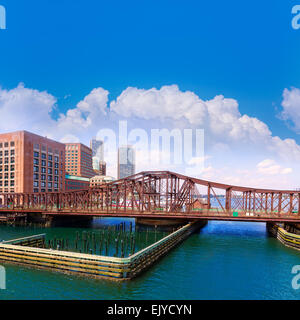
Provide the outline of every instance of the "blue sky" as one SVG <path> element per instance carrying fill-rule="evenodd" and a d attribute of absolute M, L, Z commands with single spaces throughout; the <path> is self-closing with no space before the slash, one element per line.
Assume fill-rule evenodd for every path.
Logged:
<path fill-rule="evenodd" d="M 95 88 L 101 87 L 109 91 L 109 102 L 115 99 L 128 87 L 147 89 L 176 84 L 183 91 L 190 90 L 204 100 L 209 100 L 220 94 L 238 101 L 240 113 L 259 119 L 267 125 L 274 136 L 278 136 L 282 139 L 293 138 L 300 145 L 300 136 L 278 117 L 281 108 L 283 89 L 293 87 L 300 88 L 300 31 L 291 29 L 291 9 L 298 1 L 278 0 L 254 0 L 248 3 L 230 0 L 203 1 L 153 0 L 123 1 L 75 0 L 8 0 L 0 0 L 7 10 L 7 30 L 0 32 L 0 86 L 6 90 L 12 90 L 22 81 L 26 87 L 42 92 L 46 91 L 57 99 L 56 106 L 52 114 L 56 117 L 74 107 Z"/>

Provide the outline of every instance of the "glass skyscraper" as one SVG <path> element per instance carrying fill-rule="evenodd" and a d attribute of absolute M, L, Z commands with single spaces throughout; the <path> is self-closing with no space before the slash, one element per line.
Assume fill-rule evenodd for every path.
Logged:
<path fill-rule="evenodd" d="M 90 147 L 92 150 L 93 168 L 95 170 L 99 170 L 100 168 L 100 163 L 103 163 L 104 159 L 104 143 L 102 140 L 98 140 L 95 138 L 93 138 L 90 142 Z"/>
<path fill-rule="evenodd" d="M 120 146 L 118 150 L 118 179 L 121 179 L 132 175 L 135 174 L 135 151 L 133 147 L 131 146 Z"/>

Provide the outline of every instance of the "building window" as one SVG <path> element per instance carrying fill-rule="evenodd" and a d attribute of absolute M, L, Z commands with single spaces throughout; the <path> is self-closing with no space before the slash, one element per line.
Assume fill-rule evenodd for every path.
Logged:
<path fill-rule="evenodd" d="M 34 164 L 37 165 L 39 165 L 39 159 L 34 158 L 36 159 L 34 159 Z"/>
<path fill-rule="evenodd" d="M 48 182 L 48 188 L 52 188 L 52 182 Z"/>
<path fill-rule="evenodd" d="M 7 150 L 5 150 L 4 155 L 7 156 L 9 155 L 9 151 Z"/>
<path fill-rule="evenodd" d="M 14 180 L 11 180 L 10 182 L 10 186 L 13 187 L 14 185 Z"/>
<path fill-rule="evenodd" d="M 8 186 L 8 182 L 7 179 L 4 183 L 4 186 Z"/>
<path fill-rule="evenodd" d="M 41 176 L 41 180 L 46 180 L 46 175 L 42 174 Z"/>
<path fill-rule="evenodd" d="M 48 155 L 48 160 L 51 161 L 52 161 L 52 155 Z"/>
<path fill-rule="evenodd" d="M 10 179 L 14 179 L 14 175 L 15 176 L 13 172 L 10 174 Z"/>
<path fill-rule="evenodd" d="M 4 167 L 4 171 L 8 171 L 8 165 L 5 165 Z"/>
<path fill-rule="evenodd" d="M 34 181 L 34 187 L 38 187 L 39 186 L 39 182 L 38 181 Z"/>
<path fill-rule="evenodd" d="M 4 145 L 5 148 L 8 147 L 8 142 L 5 142 Z"/>
<path fill-rule="evenodd" d="M 53 165 L 53 163 L 49 161 L 48 163 L 48 167 L 52 167 Z"/>
<path fill-rule="evenodd" d="M 42 160 L 41 164 L 42 166 L 46 166 L 46 161 L 44 160 Z"/>
<path fill-rule="evenodd" d="M 52 168 L 48 168 L 48 174 L 52 174 Z"/>
<path fill-rule="evenodd" d="M 47 158 L 45 153 L 42 153 L 41 156 L 42 159 L 46 159 Z"/>
<path fill-rule="evenodd" d="M 15 155 L 15 150 L 11 150 L 10 152 L 11 156 Z"/>
<path fill-rule="evenodd" d="M 43 180 L 41 183 L 41 187 L 44 187 L 45 189 L 46 185 L 46 184 Z"/>
<path fill-rule="evenodd" d="M 38 193 L 39 191 L 39 189 L 38 188 L 34 188 L 34 193 Z"/>
<path fill-rule="evenodd" d="M 54 159 L 55 162 L 59 162 L 59 157 L 57 156 L 55 156 Z"/>
<path fill-rule="evenodd" d="M 36 152 L 34 152 L 34 157 L 38 158 L 39 156 L 39 152 L 34 151 Z"/>
<path fill-rule="evenodd" d="M 10 161 L 11 163 L 15 163 L 15 158 L 13 157 L 11 157 Z"/>
<path fill-rule="evenodd" d="M 44 167 L 42 167 L 41 170 L 42 173 L 46 173 L 46 168 Z"/>
<path fill-rule="evenodd" d="M 39 174 L 34 174 L 34 180 L 38 180 L 39 178 Z"/>
<path fill-rule="evenodd" d="M 49 175 L 48 177 L 48 181 L 52 181 L 52 175 Z"/>
<path fill-rule="evenodd" d="M 13 165 L 10 166 L 10 171 L 14 171 L 15 170 L 15 166 Z"/>
<path fill-rule="evenodd" d="M 38 166 L 34 166 L 34 172 L 39 172 L 39 167 Z"/>

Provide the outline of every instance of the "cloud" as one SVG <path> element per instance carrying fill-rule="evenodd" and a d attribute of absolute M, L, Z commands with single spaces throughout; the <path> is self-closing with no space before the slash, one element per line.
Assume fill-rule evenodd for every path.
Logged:
<path fill-rule="evenodd" d="M 270 175 L 287 174 L 291 173 L 292 172 L 292 168 L 284 168 L 277 164 L 275 160 L 270 159 L 266 159 L 257 164 L 257 166 L 258 172 L 261 173 Z"/>
<path fill-rule="evenodd" d="M 293 176 L 288 174 L 292 172 L 292 168 L 285 168 L 279 165 L 272 160 L 266 159 L 259 164 L 255 167 L 251 167 L 247 169 L 242 169 L 231 167 L 226 166 L 222 167 L 215 167 L 211 165 L 207 166 L 203 171 L 200 177 L 203 179 L 211 181 L 219 182 L 232 185 L 249 187 L 253 188 L 280 189 L 292 190 L 298 187 L 297 180 L 292 180 Z"/>
<path fill-rule="evenodd" d="M 53 110 L 57 101 L 55 97 L 44 91 L 43 92 L 36 90 L 25 88 L 22 83 L 15 88 L 10 90 L 0 89 L 0 131 L 5 132 L 21 130 L 29 130 L 37 132 L 43 135 L 47 133 L 44 129 L 55 126 L 55 121 L 51 118 L 50 114 Z"/>
<path fill-rule="evenodd" d="M 139 117 L 147 120 L 156 119 L 164 120 L 167 119 L 178 120 L 182 118 L 187 119 L 190 123 L 197 124 L 202 124 L 206 115 L 206 109 L 203 101 L 194 93 L 190 91 L 183 92 L 179 90 L 178 85 L 172 85 L 170 86 L 164 86 L 159 89 L 153 88 L 148 90 L 129 87 L 123 91 L 116 101 L 112 101 L 110 105 L 111 110 L 121 116 L 129 118 L 132 117 Z"/>
<path fill-rule="evenodd" d="M 213 149 L 216 144 L 221 145 L 235 149 L 244 149 L 248 150 L 273 153 L 285 159 L 287 155 L 298 161 L 300 160 L 300 146 L 292 139 L 282 139 L 276 136 L 272 136 L 272 133 L 266 124 L 258 119 L 247 115 L 242 115 L 239 111 L 239 106 L 237 100 L 219 95 L 210 100 L 205 101 L 199 98 L 195 93 L 188 91 L 182 92 L 177 85 L 164 86 L 159 89 L 154 88 L 147 90 L 130 87 L 123 91 L 116 100 L 111 102 L 110 107 L 112 111 L 122 117 L 135 118 L 148 121 L 157 119 L 162 125 L 168 121 L 173 120 L 173 125 L 179 126 L 180 121 L 188 127 L 201 128 L 205 128 L 205 138 L 208 143 L 208 148 Z"/>
<path fill-rule="evenodd" d="M 70 109 L 64 114 L 60 114 L 57 122 L 58 132 L 62 135 L 71 134 L 78 137 L 82 138 L 82 131 L 93 132 L 92 137 L 98 131 L 99 127 L 104 120 L 107 114 L 108 109 L 107 108 L 108 98 L 109 92 L 102 88 L 96 88 L 91 91 L 84 99 L 77 104 L 76 108 Z"/>
<path fill-rule="evenodd" d="M 145 161 L 146 153 L 143 149 L 137 151 L 137 170 L 162 170 L 166 169 L 217 181 L 238 184 L 250 183 L 273 186 L 280 184 L 293 184 L 293 177 L 298 175 L 289 175 L 290 171 L 296 172 L 295 167 L 300 159 L 300 147 L 294 139 L 283 139 L 273 134 L 265 123 L 256 118 L 240 113 L 238 102 L 234 99 L 219 95 L 209 100 L 204 100 L 191 91 L 181 91 L 177 85 L 164 86 L 159 89 L 154 88 L 147 90 L 130 87 L 126 89 L 113 101 L 109 102 L 109 92 L 101 87 L 95 88 L 74 106 L 70 106 L 65 113 L 60 113 L 58 119 L 54 119 L 51 114 L 55 109 L 59 110 L 56 97 L 47 92 L 28 88 L 21 84 L 15 88 L 8 90 L 0 88 L 0 131 L 5 132 L 25 129 L 64 142 L 81 142 L 87 144 L 92 137 L 97 135 L 98 129 L 110 129 L 117 134 L 116 125 L 120 119 L 128 120 L 128 126 L 134 127 L 135 125 L 148 131 L 153 128 L 171 130 L 177 128 L 205 129 L 206 157 L 202 159 L 196 156 L 186 165 L 179 165 L 171 164 L 166 166 L 165 161 L 170 156 L 159 150 L 155 150 L 150 161 Z M 285 117 L 291 116 L 297 105 L 299 89 L 284 90 L 284 99 Z M 116 150 L 108 146 L 105 155 L 109 174 L 116 175 Z M 257 158 L 262 158 L 268 160 L 257 165 Z M 210 160 L 209 164 L 205 166 L 203 160 Z M 213 155 L 208 159 L 207 154 Z M 153 158 L 160 160 L 153 162 Z M 277 162 L 269 160 L 274 158 Z"/>
<path fill-rule="evenodd" d="M 281 113 L 281 119 L 291 121 L 293 125 L 293 129 L 298 133 L 300 133 L 300 89 L 296 88 L 291 88 L 290 90 L 288 89 L 284 89 L 283 94 L 283 100 L 281 104 L 283 108 L 283 110 Z"/>

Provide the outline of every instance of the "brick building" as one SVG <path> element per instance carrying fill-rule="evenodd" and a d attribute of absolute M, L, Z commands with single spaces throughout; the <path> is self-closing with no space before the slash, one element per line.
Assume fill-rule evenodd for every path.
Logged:
<path fill-rule="evenodd" d="M 22 193 L 39 192 L 56 192 L 65 190 L 65 148 L 64 144 L 55 141 L 26 131 L 19 131 L 10 133 L 0 134 L 0 192 L 18 192 Z"/>
<path fill-rule="evenodd" d="M 103 184 L 109 183 L 115 181 L 115 178 L 114 178 L 110 176 L 101 175 L 97 175 L 89 179 L 90 188 L 91 187 L 96 187 Z"/>
<path fill-rule="evenodd" d="M 65 143 L 66 164 L 66 171 L 67 175 L 89 178 L 93 177 L 95 174 L 92 163 L 92 150 L 88 147 L 80 143 Z"/>

